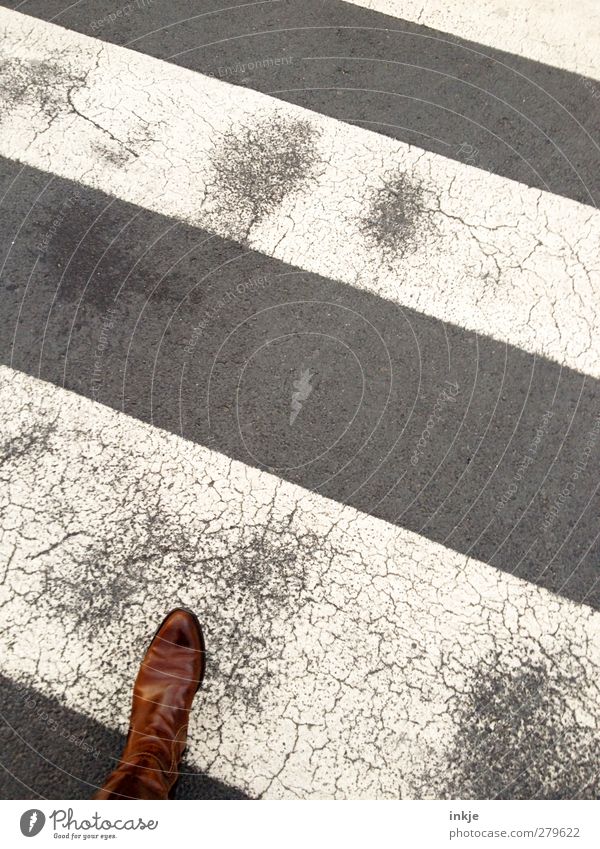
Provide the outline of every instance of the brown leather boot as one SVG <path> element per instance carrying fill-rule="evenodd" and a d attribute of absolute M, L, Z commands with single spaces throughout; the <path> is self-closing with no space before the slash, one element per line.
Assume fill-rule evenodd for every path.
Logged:
<path fill-rule="evenodd" d="M 129 732 L 120 762 L 94 798 L 99 799 L 167 799 L 178 777 L 178 767 L 186 743 L 189 714 L 194 696 L 204 675 L 205 657 L 202 632 L 196 616 L 188 610 L 177 608 L 169 613 L 158 629 L 143 659 L 135 682 Z"/>

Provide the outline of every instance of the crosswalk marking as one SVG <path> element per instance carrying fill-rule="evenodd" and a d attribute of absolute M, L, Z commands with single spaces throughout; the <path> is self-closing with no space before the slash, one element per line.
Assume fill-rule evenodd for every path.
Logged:
<path fill-rule="evenodd" d="M 513 182 L 275 100 L 3 9 L 0 13 L 12 57 L 4 67 L 13 86 L 11 108 L 3 113 L 0 154 L 99 189 L 130 202 L 244 242 L 268 255 L 374 293 L 411 308 L 546 357 L 598 378 L 600 361 L 592 341 L 599 328 L 598 300 L 600 216 L 588 207 Z"/>
<path fill-rule="evenodd" d="M 179 19 L 168 15 L 160 4 L 152 4 L 114 22 L 90 19 L 78 5 L 62 8 L 55 23 L 240 86 L 246 87 L 423 148 L 454 160 L 474 162 L 476 167 L 595 206 L 600 202 L 600 150 L 598 143 L 597 83 L 589 78 L 506 51 L 506 40 L 491 28 L 489 46 L 414 22 L 337 0 L 280 0 L 209 10 Z M 49 14 L 46 6 L 27 5 L 27 14 L 45 19 Z M 557 142 L 563 155 L 553 153 L 552 142 Z"/>
<path fill-rule="evenodd" d="M 435 50 L 423 92 L 407 70 L 394 91 L 378 84 L 406 47 L 429 37 L 409 21 L 445 28 L 444 45 L 466 37 L 514 53 L 505 69 L 535 65 L 520 56 L 597 77 L 596 40 L 569 39 L 570 28 L 599 14 L 583 5 L 539 42 L 526 13 L 509 26 L 493 1 L 489 37 L 464 4 L 418 8 L 409 0 L 359 0 L 351 4 L 282 3 L 263 28 L 259 3 L 237 41 L 254 52 L 289 32 L 291 47 L 309 31 L 315 35 L 315 55 L 285 55 L 300 66 L 307 91 L 262 83 L 216 68 L 218 80 L 177 66 L 188 61 L 212 75 L 211 48 L 224 42 L 218 14 L 207 14 L 207 32 L 156 48 L 157 27 L 141 28 L 130 46 L 165 56 L 167 63 L 1 8 L 0 151 L 8 224 L 2 268 L 12 346 L 4 346 L 3 362 L 76 389 L 79 395 L 0 365 L 1 590 L 0 673 L 32 722 L 31 694 L 125 732 L 133 675 L 156 621 L 176 602 L 196 608 L 206 626 L 210 672 L 192 717 L 190 761 L 214 777 L 263 798 L 597 796 L 600 718 L 598 581 L 591 524 L 598 488 L 591 481 L 600 430 L 596 406 L 600 217 L 594 207 L 592 125 L 571 116 L 566 105 L 581 83 L 575 75 L 538 67 L 555 107 L 546 119 L 505 81 L 478 87 L 477 62 L 454 78 L 452 51 Z M 418 131 L 352 115 L 334 103 L 369 91 L 384 107 L 387 96 L 431 110 Z M 266 358 L 249 378 L 248 362 L 280 337 L 322 336 L 345 350 L 316 366 L 312 347 L 291 346 L 288 383 Z M 331 457 L 329 438 L 356 400 L 367 417 Z M 395 23 L 408 31 L 372 53 L 361 54 L 365 33 Z M 485 165 L 522 183 L 484 172 L 480 137 L 491 139 L 514 160 Z M 292 454 L 325 445 L 323 468 L 296 474 Z M 346 455 L 383 400 L 387 419 L 354 454 Z M 388 133 L 433 144 L 434 154 L 384 136 Z M 531 155 L 519 126 L 547 146 Z M 75 749 L 64 763 L 89 778 Z M 233 403 L 228 393 L 239 362 L 244 364 Z M 596 82 L 581 76 L 582 94 L 594 98 Z M 457 101 L 445 96 L 442 79 L 456 86 Z M 387 356 L 379 363 L 371 330 Z M 347 25 L 337 30 L 339 10 L 347 9 Z M 330 72 L 331 93 L 319 98 Z"/>
<path fill-rule="evenodd" d="M 3 618 L 1 672 L 111 727 L 126 728 L 132 679 L 143 647 L 167 604 L 179 602 L 196 608 L 206 628 L 210 653 L 208 678 L 193 715 L 190 748 L 191 761 L 215 777 L 267 798 L 455 796 L 484 794 L 493 765 L 481 762 L 477 751 L 483 731 L 502 744 L 502 779 L 495 788 L 500 795 L 520 792 L 523 769 L 542 793 L 557 791 L 560 769 L 569 769 L 574 793 L 590 785 L 595 792 L 594 741 L 599 721 L 600 614 L 410 533 L 314 494 L 58 388 L 4 367 L 0 368 L 0 407 L 4 441 L 2 505 Z M 522 738 L 522 715 L 536 728 L 532 750 Z M 557 762 L 556 737 L 572 741 Z"/>
<path fill-rule="evenodd" d="M 484 0 L 476 5 L 466 0 L 455 0 L 451 4 L 438 0 L 429 0 L 425 4 L 419 0 L 345 0 L 350 3 L 384 14 L 416 22 L 476 42 L 599 79 L 600 71 L 598 60 L 600 53 L 600 9 L 595 0 L 583 0 L 574 6 L 558 2 L 531 2 L 525 5 L 516 0 Z"/>
<path fill-rule="evenodd" d="M 26 373 L 40 377 L 215 450 L 408 529 L 511 573 L 518 563 L 518 576 L 600 608 L 594 540 L 599 497 L 594 474 L 600 442 L 596 437 L 598 382 L 550 362 L 394 305 L 367 292 L 289 266 L 197 228 L 190 228 L 78 185 L 29 169 L 6 196 L 11 218 L 0 238 L 3 251 L 9 251 L 3 279 L 8 281 L 0 333 L 1 360 Z M 296 419 L 290 423 L 296 387 L 306 370 L 312 389 Z M 12 221 L 27 221 L 18 239 L 11 236 Z M 3 163 L 7 181 L 19 170 L 18 163 Z M 39 256 L 32 248 L 32 235 L 42 243 Z M 589 555 L 574 568 L 573 560 L 587 550 Z M 569 490 L 566 504 L 559 501 L 564 486 Z"/>

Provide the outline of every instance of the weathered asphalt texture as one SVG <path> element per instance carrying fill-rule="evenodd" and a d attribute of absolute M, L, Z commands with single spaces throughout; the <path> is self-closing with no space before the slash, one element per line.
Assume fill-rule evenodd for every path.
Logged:
<path fill-rule="evenodd" d="M 592 437 L 598 414 L 598 382 L 553 363 L 399 307 L 355 289 L 289 267 L 224 240 L 57 179 L 37 199 L 49 176 L 26 168 L 0 206 L 2 260 L 12 248 L 1 277 L 0 361 L 294 482 L 402 526 L 580 602 L 599 608 L 596 469 L 600 440 Z M 599 193 L 598 114 L 588 88 L 578 76 L 341 3 L 272 3 L 189 18 L 197 12 L 194 2 L 155 3 L 111 25 L 93 25 L 119 4 L 81 3 L 55 18 L 58 23 L 275 96 L 594 206 Z M 99 745 L 103 760 L 54 750 L 42 727 L 36 740 L 34 722 L 18 737 L 19 699 L 10 681 L 4 681 L 4 756 L 23 785 L 18 792 L 11 777 L 1 789 L 7 796 L 56 795 L 88 795 L 83 780 L 106 773 L 122 739 L 50 702 L 46 713 Z M 498 681 L 485 697 L 496 723 L 505 703 L 538 685 L 535 668 L 504 697 Z M 203 777 L 190 779 L 189 796 L 237 794 Z M 383 208 L 365 225 L 385 251 L 390 231 Z M 484 733 L 474 692 L 468 752 L 474 757 L 486 747 L 472 744 Z M 51 20 L 64 1 L 29 2 L 20 10 Z M 241 72 L 222 70 L 271 57 L 291 57 L 292 62 Z M 60 767 L 41 779 L 30 745 Z M 20 170 L 13 162 L 1 161 L 2 194 Z M 48 232 L 61 209 L 61 224 L 39 255 L 40 235 Z M 472 764 L 457 748 L 456 762 L 467 776 Z M 77 761 L 76 778 L 59 772 Z M 542 698 L 530 721 L 547 709 Z M 202 13 L 224 4 L 209 0 Z M 13 245 L 15 222 L 23 224 Z"/>
<path fill-rule="evenodd" d="M 289 0 L 239 5 L 230 0 L 205 0 L 200 8 L 193 0 L 149 3 L 112 21 L 106 16 L 128 5 L 119 1 L 68 4 L 63 0 L 32 0 L 24 4 L 5 2 L 1 4 L 64 26 L 273 96 L 402 140 L 448 157 L 596 206 L 600 197 L 599 100 L 593 96 L 598 84 L 579 75 L 336 0 Z M 269 64 L 268 59 L 282 59 L 278 66 Z"/>
<path fill-rule="evenodd" d="M 25 222 L 4 269 L 1 359 L 6 364 L 69 389 L 291 481 L 416 532 L 573 599 L 599 607 L 597 516 L 600 502 L 595 475 L 600 448 L 597 381 L 540 358 L 398 306 L 360 290 L 295 269 L 200 230 L 180 225 L 58 178 L 37 198 L 48 177 L 27 169 L 13 185 L 2 214 Z M 59 211 L 60 226 L 44 252 L 36 251 L 36 234 L 48 232 Z M 17 164 L 3 162 L 3 187 L 18 172 Z M 291 421 L 293 399 L 302 411 Z M 6 226 L 3 238 L 9 241 L 13 228 Z"/>
<path fill-rule="evenodd" d="M 181 603 L 198 612 L 206 636 L 207 672 L 190 717 L 188 762 L 255 798 L 477 798 L 501 794 L 547 798 L 597 796 L 597 759 L 600 722 L 600 615 L 584 604 L 577 604 L 411 532 L 365 514 L 58 387 L 3 366 L 0 370 L 0 424 L 5 439 L 0 451 L 0 511 L 6 518 L 0 544 L 7 557 L 3 567 L 0 654 L 3 673 L 114 729 L 127 730 L 133 680 L 148 639 L 168 608 Z"/>

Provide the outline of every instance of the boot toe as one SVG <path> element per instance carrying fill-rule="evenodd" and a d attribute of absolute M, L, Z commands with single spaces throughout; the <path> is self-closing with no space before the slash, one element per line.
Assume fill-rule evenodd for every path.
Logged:
<path fill-rule="evenodd" d="M 197 619 L 192 613 L 184 609 L 177 608 L 167 616 L 157 634 L 161 639 L 167 641 L 175 646 L 192 649 L 199 652 L 203 650 L 203 642 L 201 629 Z"/>
<path fill-rule="evenodd" d="M 164 668 L 165 672 L 181 676 L 195 682 L 199 685 L 204 675 L 205 657 L 203 636 L 201 628 L 197 618 L 192 612 L 181 608 L 176 608 L 168 614 L 156 634 L 147 656 L 148 663 L 156 668 Z"/>

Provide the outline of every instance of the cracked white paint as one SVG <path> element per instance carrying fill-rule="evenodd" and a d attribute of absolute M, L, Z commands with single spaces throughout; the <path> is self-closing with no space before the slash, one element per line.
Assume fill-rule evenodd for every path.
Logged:
<path fill-rule="evenodd" d="M 351 3 L 384 14 L 408 20 L 497 49 L 517 54 L 541 62 L 594 77 L 600 78 L 600 4 L 595 0 L 580 0 L 575 4 L 557 0 L 528 0 L 527 4 L 519 0 L 481 0 L 477 3 L 466 0 L 403 0 L 345 0 Z"/>
<path fill-rule="evenodd" d="M 209 655 L 207 678 L 193 711 L 189 760 L 213 776 L 264 797 L 421 797 L 442 794 L 453 770 L 446 757 L 460 728 L 460 707 L 477 685 L 477 663 L 494 655 L 494 667 L 505 677 L 521 663 L 540 663 L 562 694 L 559 715 L 545 718 L 568 740 L 600 729 L 600 614 L 451 550 L 36 379 L 0 367 L 0 423 L 2 430 L 0 505 L 1 516 L 0 670 L 108 726 L 126 730 L 132 681 L 143 648 L 164 613 L 179 602 L 194 608 L 204 624 Z"/>
<path fill-rule="evenodd" d="M 593 342 L 600 332 L 600 213 L 586 206 L 494 175 L 253 92 L 1 8 L 0 24 L 5 34 L 3 51 L 25 63 L 32 85 L 28 95 L 1 112 L 0 154 L 86 185 L 151 210 L 205 228 L 226 237 L 245 240 L 250 247 L 296 266 L 364 289 L 408 307 L 549 358 L 600 378 L 600 354 Z M 285 197 L 258 218 L 221 185 L 211 163 L 233 135 L 274 122 L 284 126 L 308 122 L 317 140 L 317 157 L 304 181 L 297 180 Z M 421 184 L 423 209 L 407 252 L 391 258 L 365 232 L 364 217 L 374 194 L 394 172 Z M 50 114 L 44 87 L 44 109 L 36 101 L 35 88 L 41 61 L 62 64 L 68 75 L 50 86 L 54 111 Z M 4 67 L 9 90 L 11 62 Z"/>

